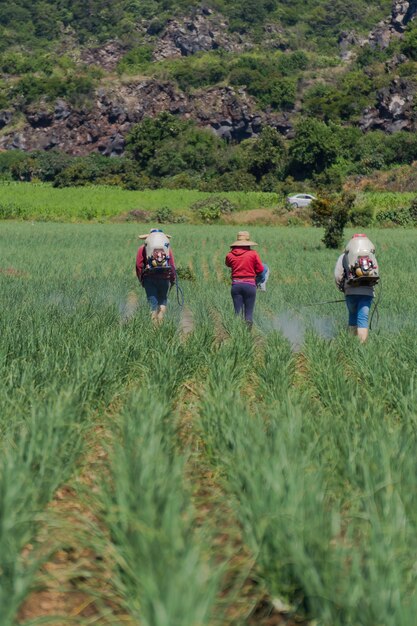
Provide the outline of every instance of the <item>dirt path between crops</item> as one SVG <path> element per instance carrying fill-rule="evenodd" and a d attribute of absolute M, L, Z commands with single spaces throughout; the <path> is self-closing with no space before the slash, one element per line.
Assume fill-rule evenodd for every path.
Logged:
<path fill-rule="evenodd" d="M 36 581 L 38 589 L 30 594 L 23 604 L 18 614 L 17 621 L 22 624 L 26 621 L 43 618 L 53 626 L 67 626 L 70 622 L 79 623 L 79 619 L 85 619 L 87 623 L 114 626 L 114 616 L 125 624 L 132 624 L 129 617 L 123 614 L 120 602 L 115 598 L 111 585 L 111 558 L 102 542 L 96 544 L 91 534 L 100 526 L 95 513 L 97 509 L 96 497 L 101 476 L 105 470 L 106 453 L 105 446 L 109 442 L 110 432 L 103 419 L 103 423 L 93 428 L 88 452 L 79 475 L 68 484 L 60 487 L 48 508 L 48 520 L 39 537 L 40 542 L 56 543 L 59 547 L 50 560 L 44 565 L 39 573 Z M 109 420 L 116 407 L 112 407 L 106 415 Z"/>
<path fill-rule="evenodd" d="M 193 314 L 190 308 L 186 306 L 184 306 L 181 313 L 180 322 L 180 330 L 182 334 L 186 337 L 189 333 L 193 332 L 195 326 L 194 323 L 194 319 Z"/>

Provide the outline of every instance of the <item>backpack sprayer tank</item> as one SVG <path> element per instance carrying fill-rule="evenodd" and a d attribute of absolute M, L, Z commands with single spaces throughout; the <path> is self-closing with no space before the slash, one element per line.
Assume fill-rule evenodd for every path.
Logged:
<path fill-rule="evenodd" d="M 170 269 L 170 244 L 168 236 L 159 230 L 153 230 L 146 238 L 145 242 L 146 264 L 147 269 Z"/>
<path fill-rule="evenodd" d="M 375 254 L 375 247 L 366 235 L 356 233 L 348 243 L 345 250 L 344 266 L 348 285 L 375 285 L 379 280 L 379 273 L 378 266 Z"/>

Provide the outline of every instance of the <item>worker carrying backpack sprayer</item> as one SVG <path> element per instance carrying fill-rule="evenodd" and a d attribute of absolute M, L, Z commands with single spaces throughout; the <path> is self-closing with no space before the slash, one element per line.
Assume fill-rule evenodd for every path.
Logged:
<path fill-rule="evenodd" d="M 374 295 L 374 289 L 380 278 L 378 265 L 375 253 L 375 246 L 365 234 L 355 234 L 347 244 L 344 253 L 338 258 L 334 273 L 337 286 L 344 293 L 349 315 L 349 331 L 358 336 L 360 342 L 364 342 L 368 339 L 369 313 Z"/>
<path fill-rule="evenodd" d="M 169 288 L 176 283 L 176 272 L 173 254 L 170 243 L 170 236 L 165 234 L 161 229 L 152 229 L 149 234 L 139 236 L 139 239 L 144 239 L 144 244 L 138 250 L 136 260 L 136 273 L 138 278 L 145 290 L 148 302 L 150 306 L 152 319 L 155 323 L 160 323 L 165 315 L 167 304 Z"/>

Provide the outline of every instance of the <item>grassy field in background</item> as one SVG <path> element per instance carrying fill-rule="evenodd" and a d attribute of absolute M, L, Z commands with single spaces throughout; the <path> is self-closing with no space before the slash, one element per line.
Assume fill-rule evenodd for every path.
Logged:
<path fill-rule="evenodd" d="M 154 212 L 164 207 L 168 207 L 177 215 L 193 216 L 190 207 L 193 203 L 213 195 L 221 195 L 236 203 L 238 211 L 252 211 L 258 209 L 271 209 L 283 204 L 284 199 L 273 193 L 253 192 L 224 192 L 217 194 L 211 194 L 194 190 L 163 190 L 129 191 L 114 187 L 99 186 L 57 189 L 49 185 L 40 183 L 0 183 L 0 217 L 25 220 L 64 221 L 89 221 L 94 220 L 105 221 L 133 210 L 140 210 Z M 410 193 L 378 192 L 360 192 L 357 198 L 358 206 L 371 205 L 376 215 L 380 211 L 407 206 L 416 194 Z"/>
<path fill-rule="evenodd" d="M 189 280 L 182 280 L 186 308 L 178 307 L 175 290 L 170 294 L 167 320 L 158 329 L 152 326 L 146 300 L 134 272 L 138 224 L 66 224 L 2 222 L 0 229 L 2 313 L 0 317 L 0 614 L 2 626 L 24 624 L 24 620 L 50 617 L 55 624 L 76 618 L 103 626 L 112 623 L 195 626 L 264 626 L 251 611 L 269 598 L 271 619 L 278 606 L 286 606 L 297 622 L 330 626 L 414 626 L 417 609 L 415 553 L 417 549 L 417 403 L 415 379 L 417 366 L 415 230 L 366 230 L 376 246 L 381 275 L 379 319 L 364 346 L 346 332 L 347 314 L 345 304 L 314 304 L 341 297 L 334 287 L 333 270 L 338 254 L 321 246 L 321 229 L 252 227 L 250 231 L 272 273 L 265 292 L 258 293 L 253 334 L 233 315 L 229 274 L 223 259 L 236 235 L 236 226 L 170 226 L 177 265 L 188 270 Z"/>
<path fill-rule="evenodd" d="M 94 186 L 90 187 L 57 189 L 42 183 L 0 183 L 0 215 L 3 206 L 10 209 L 12 218 L 74 221 L 111 218 L 133 210 L 155 211 L 163 207 L 168 207 L 178 214 L 187 214 L 192 204 L 213 194 L 191 190 L 169 190 L 165 189 L 140 191 L 131 191 L 113 187 Z M 272 207 L 278 203 L 278 194 L 255 192 L 222 192 L 222 196 L 226 197 L 236 204 L 239 210 L 250 210 L 261 207 Z"/>

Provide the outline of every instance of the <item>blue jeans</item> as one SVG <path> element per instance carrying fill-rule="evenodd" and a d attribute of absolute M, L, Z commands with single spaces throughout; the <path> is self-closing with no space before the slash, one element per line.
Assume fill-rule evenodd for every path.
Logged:
<path fill-rule="evenodd" d="M 256 297 L 256 286 L 248 283 L 236 283 L 232 285 L 231 292 L 236 316 L 243 312 L 245 321 L 252 323 L 253 321 L 253 314 Z"/>
<path fill-rule="evenodd" d="M 143 279 L 143 284 L 146 293 L 147 299 L 152 311 L 156 311 L 160 305 L 167 306 L 167 298 L 170 285 L 170 281 L 167 279 L 158 279 L 147 276 Z"/>
<path fill-rule="evenodd" d="M 353 295 L 346 295 L 346 303 L 349 314 L 349 326 L 355 326 L 359 328 L 368 328 L 369 313 L 373 298 L 372 296 L 358 295 L 351 294 Z"/>

